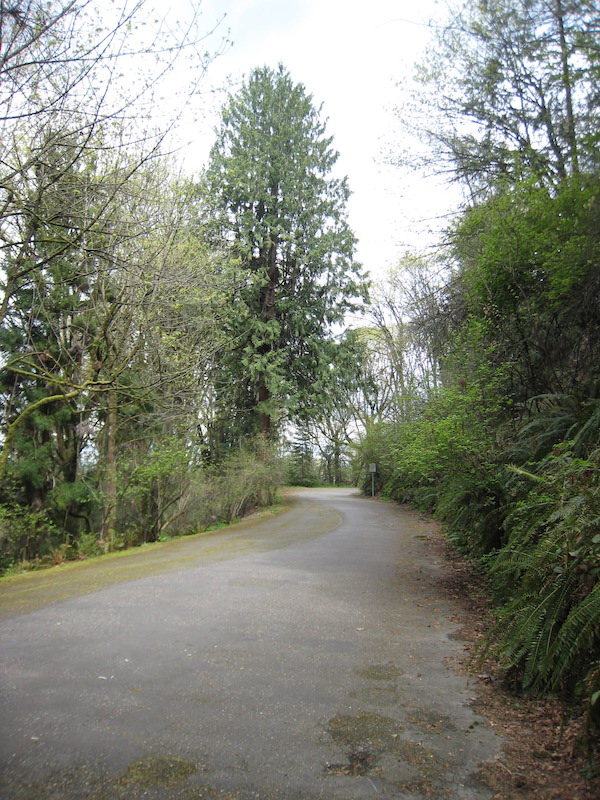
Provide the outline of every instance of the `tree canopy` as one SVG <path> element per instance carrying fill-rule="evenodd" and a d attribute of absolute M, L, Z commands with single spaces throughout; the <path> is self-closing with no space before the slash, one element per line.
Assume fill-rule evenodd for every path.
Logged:
<path fill-rule="evenodd" d="M 476 193 L 487 190 L 499 180 L 511 182 L 532 178 L 554 186 L 573 173 L 597 169 L 600 124 L 597 94 L 600 65 L 598 20 L 600 13 L 596 0 L 518 0 L 471 0 L 450 5 L 447 23 L 441 26 L 428 57 L 419 68 L 420 91 L 416 102 L 422 111 L 417 120 L 408 115 L 421 135 L 427 134 L 431 157 Z"/>

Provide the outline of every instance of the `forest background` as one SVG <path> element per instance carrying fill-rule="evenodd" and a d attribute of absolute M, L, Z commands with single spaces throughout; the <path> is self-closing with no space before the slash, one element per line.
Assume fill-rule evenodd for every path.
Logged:
<path fill-rule="evenodd" d="M 0 346 L 0 566 L 4 571 L 51 564 L 208 529 L 273 501 L 280 482 L 371 485 L 370 463 L 377 464 L 377 492 L 390 499 L 411 503 L 441 519 L 452 543 L 480 564 L 499 609 L 488 644 L 516 685 L 530 692 L 561 692 L 585 704 L 591 724 L 600 715 L 600 374 L 600 11 L 595 0 L 475 0 L 453 5 L 418 73 L 418 92 L 406 93 L 397 118 L 424 142 L 418 157 L 462 186 L 465 198 L 434 253 L 407 252 L 386 278 L 371 286 L 355 258 L 356 241 L 347 219 L 348 184 L 334 172 L 338 154 L 308 90 L 280 68 L 257 67 L 225 102 L 208 164 L 198 177 L 180 172 L 166 145 L 178 115 L 160 116 L 162 80 L 183 60 L 190 76 L 180 103 L 191 103 L 220 47 L 193 22 L 185 29 L 154 24 L 143 2 L 127 5 L 108 29 L 96 2 L 0 0 L 0 232 L 2 288 Z M 396 158 L 415 164 L 417 154 L 396 152 Z"/>

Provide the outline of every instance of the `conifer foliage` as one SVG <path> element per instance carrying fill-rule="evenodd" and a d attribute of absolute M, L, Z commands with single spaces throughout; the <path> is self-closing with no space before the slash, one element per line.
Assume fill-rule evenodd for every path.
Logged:
<path fill-rule="evenodd" d="M 366 292 L 354 255 L 355 239 L 346 219 L 346 205 L 349 195 L 346 179 L 334 176 L 337 155 L 319 112 L 302 84 L 295 84 L 281 64 L 277 70 L 259 67 L 226 103 L 205 178 L 213 225 L 220 241 L 227 240 L 231 247 L 231 269 L 236 275 L 237 290 L 231 300 L 227 324 L 233 348 L 216 369 L 217 401 L 223 409 L 234 408 L 240 435 L 260 430 L 268 436 L 274 423 L 288 416 L 301 419 L 325 404 L 336 343 L 330 331 Z"/>

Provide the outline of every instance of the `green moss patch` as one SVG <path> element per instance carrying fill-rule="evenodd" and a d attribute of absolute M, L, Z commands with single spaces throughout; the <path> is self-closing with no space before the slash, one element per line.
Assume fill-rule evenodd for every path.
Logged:
<path fill-rule="evenodd" d="M 330 720 L 326 729 L 330 736 L 338 743 L 353 748 L 369 746 L 374 749 L 381 750 L 386 749 L 390 746 L 403 730 L 402 726 L 394 720 L 386 716 L 371 712 L 362 712 L 357 715 L 345 715 L 339 714 Z"/>
<path fill-rule="evenodd" d="M 356 715 L 337 715 L 328 722 L 326 730 L 335 742 L 348 748 L 348 764 L 327 765 L 327 771 L 332 774 L 363 775 L 375 768 L 379 757 L 385 753 L 391 754 L 403 762 L 416 768 L 422 778 L 429 778 L 442 767 L 441 759 L 422 745 L 402 738 L 404 728 L 395 719 L 373 712 L 362 712 Z"/>
<path fill-rule="evenodd" d="M 188 760 L 176 757 L 158 757 L 148 756 L 137 761 L 130 765 L 126 771 L 121 777 L 121 781 L 125 783 L 133 782 L 149 786 L 156 784 L 170 785 L 181 781 L 198 771 L 196 765 Z"/>
<path fill-rule="evenodd" d="M 402 670 L 392 664 L 388 664 L 384 665 L 373 665 L 365 669 L 356 671 L 359 676 L 370 680 L 381 681 L 392 681 L 399 677 L 402 673 Z"/>

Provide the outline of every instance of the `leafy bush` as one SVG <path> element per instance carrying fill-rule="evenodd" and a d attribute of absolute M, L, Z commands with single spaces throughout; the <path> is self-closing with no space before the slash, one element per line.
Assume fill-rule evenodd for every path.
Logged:
<path fill-rule="evenodd" d="M 489 384 L 482 380 L 467 385 L 442 389 L 431 401 L 420 418 L 411 422 L 374 425 L 369 429 L 358 449 L 364 468 L 370 461 L 378 464 L 377 487 L 383 495 L 401 502 L 409 502 L 421 509 L 432 513 L 445 524 L 455 544 L 471 555 L 479 555 L 499 545 L 505 501 L 502 483 L 498 478 L 500 453 L 497 446 L 496 405 L 489 397 Z M 370 491 L 370 480 L 367 476 L 363 486 L 364 491 Z"/>
<path fill-rule="evenodd" d="M 174 437 L 151 448 L 141 446 L 133 447 L 121 457 L 118 465 L 117 496 L 117 511 L 115 529 L 107 543 L 108 549 L 123 549 L 143 542 L 154 541 L 170 531 L 174 534 L 179 532 L 186 504 L 189 500 L 192 470 L 189 463 L 189 457 L 185 443 Z"/>
<path fill-rule="evenodd" d="M 35 564 L 41 564 L 43 559 L 48 557 L 54 549 L 64 544 L 63 537 L 53 523 L 47 511 L 30 509 L 14 504 L 0 504 L 0 572 L 4 572 L 14 564 L 20 562 L 27 562 Z"/>
<path fill-rule="evenodd" d="M 148 541 L 148 530 L 154 524 L 159 539 L 199 532 L 217 524 L 227 524 L 257 508 L 272 505 L 284 471 L 279 460 L 264 442 L 260 441 L 245 450 L 238 450 L 218 467 L 190 467 L 184 452 L 174 444 L 155 451 L 136 465 L 132 460 L 121 464 L 118 494 L 119 512 L 115 529 L 108 540 L 100 541 L 97 531 L 85 530 L 75 538 L 69 538 L 54 524 L 48 511 L 35 511 L 24 506 L 0 504 L 0 571 L 5 571 L 17 562 L 26 562 L 28 568 L 59 563 L 68 559 L 89 557 L 112 551 L 126 549 Z M 73 499 L 63 487 L 56 499 L 57 506 Z M 72 491 L 81 492 L 81 486 Z"/>
<path fill-rule="evenodd" d="M 215 480 L 218 490 L 219 521 L 230 522 L 254 509 L 271 505 L 281 481 L 281 463 L 265 445 L 248 450 L 241 450 L 226 461 Z"/>

